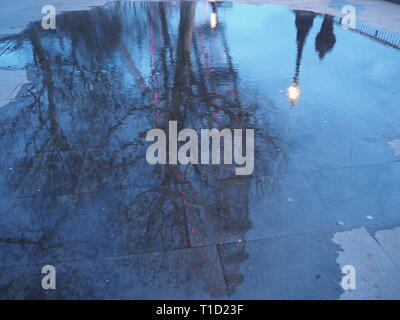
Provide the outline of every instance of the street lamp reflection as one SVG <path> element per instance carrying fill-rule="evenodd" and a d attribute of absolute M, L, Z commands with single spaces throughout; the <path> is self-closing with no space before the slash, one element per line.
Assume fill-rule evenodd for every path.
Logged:
<path fill-rule="evenodd" d="M 210 25 L 211 29 L 213 29 L 217 27 L 217 13 L 215 12 L 211 12 L 210 19 Z"/>
<path fill-rule="evenodd" d="M 293 105 L 297 102 L 301 95 L 301 91 L 299 86 L 294 82 L 287 90 L 287 94 L 289 102 Z"/>
<path fill-rule="evenodd" d="M 210 18 L 210 25 L 211 29 L 215 29 L 217 27 L 218 21 L 217 11 L 216 0 L 209 0 L 209 3 L 211 3 L 212 13 L 211 11 Z"/>

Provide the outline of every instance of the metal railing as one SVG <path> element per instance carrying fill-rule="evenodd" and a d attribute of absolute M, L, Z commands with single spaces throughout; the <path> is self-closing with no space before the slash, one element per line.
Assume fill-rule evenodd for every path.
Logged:
<path fill-rule="evenodd" d="M 387 31 L 371 26 L 359 21 L 356 21 L 356 28 L 351 30 L 367 36 L 373 39 L 395 48 L 400 49 L 400 33 L 393 32 Z M 334 18 L 335 23 L 341 24 L 342 17 L 336 16 Z"/>

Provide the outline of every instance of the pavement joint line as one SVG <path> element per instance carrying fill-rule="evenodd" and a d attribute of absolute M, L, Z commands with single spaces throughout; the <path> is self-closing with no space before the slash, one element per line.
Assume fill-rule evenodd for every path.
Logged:
<path fill-rule="evenodd" d="M 242 178 L 238 178 L 234 177 L 229 179 L 221 179 L 211 180 L 212 183 L 237 182 L 247 180 L 252 180 L 269 177 L 270 178 L 276 178 L 284 175 L 299 174 L 305 174 L 305 178 L 307 176 L 306 173 L 311 172 L 317 172 L 358 168 L 362 168 L 372 166 L 382 166 L 394 163 L 400 163 L 400 159 L 386 162 L 358 165 L 341 167 L 320 169 L 299 170 L 274 174 L 260 175 L 253 175 L 248 177 Z M 104 190 L 102 186 L 98 190 L 90 191 L 77 191 L 75 187 L 73 192 L 65 193 L 60 194 L 59 197 L 66 196 L 70 196 L 84 194 L 95 194 L 100 192 Z M 179 185 L 185 186 L 192 185 L 200 185 L 204 182 L 193 182 L 188 181 L 172 184 L 164 184 L 160 186 L 160 188 Z M 30 198 L 37 196 L 34 194 L 29 195 L 24 195 L 12 197 L 11 196 L 11 200 Z M 116 186 L 120 187 L 124 190 L 130 188 L 128 183 Z M 135 189 L 145 189 L 151 187 L 144 185 L 142 186 L 135 187 Z M 55 150 L 62 152 L 69 152 L 73 153 L 75 151 L 65 150 Z M 39 153 L 54 152 L 52 151 L 44 151 Z M 79 177 L 77 184 L 78 186 L 80 179 Z M 105 189 L 110 186 L 105 185 Z M 6 198 L 0 197 L 0 200 Z M 309 184 L 308 178 L 306 178 L 306 179 Z M 80 151 L 85 152 L 84 149 Z M 315 192 L 314 188 L 311 189 Z M 83 165 L 81 169 L 83 171 Z M 318 197 L 321 201 L 320 197 Z M 325 204 L 323 203 L 325 208 Z"/>
<path fill-rule="evenodd" d="M 187 246 L 189 247 L 171 248 L 164 250 L 157 250 L 136 252 L 128 253 L 124 253 L 113 255 L 100 255 L 96 257 L 91 257 L 73 258 L 58 260 L 46 259 L 46 258 L 41 261 L 25 264 L 13 264 L 2 266 L 0 266 L 0 270 L 4 268 L 19 267 L 24 267 L 35 266 L 39 265 L 45 261 L 47 263 L 62 264 L 72 262 L 86 261 L 107 260 L 112 260 L 126 257 L 146 255 L 166 253 L 180 251 L 184 251 L 190 249 L 195 249 L 199 247 L 191 247 Z M 207 248 L 216 247 L 216 243 L 211 245 L 206 245 L 200 246 Z"/>
<path fill-rule="evenodd" d="M 333 220 L 331 221 L 336 224 L 338 221 L 337 217 L 334 214 L 328 207 L 319 194 L 311 183 L 309 179 L 309 178 L 305 172 L 302 173 L 302 174 L 306 182 L 309 186 L 315 195 L 327 212 L 329 217 Z"/>
<path fill-rule="evenodd" d="M 217 244 L 216 246 L 217 256 L 218 254 L 218 259 L 222 274 L 225 286 L 226 296 L 229 298 L 231 298 L 231 294 L 230 294 L 228 286 L 228 282 L 225 269 L 222 260 L 221 250 L 221 246 Z"/>
<path fill-rule="evenodd" d="M 208 248 L 220 246 L 239 244 L 237 241 L 229 241 L 229 242 L 209 244 L 205 244 L 200 246 L 189 246 L 177 248 L 170 248 L 163 250 L 154 250 L 137 252 L 116 254 L 117 255 L 102 255 L 95 257 L 88 257 L 64 259 L 60 260 L 42 259 L 48 263 L 57 263 L 61 264 L 70 262 L 102 260 L 111 260 L 126 257 L 143 255 L 150 254 L 156 254 L 187 250 L 190 249 L 195 249 L 201 247 Z M 372 225 L 356 225 L 339 230 L 335 229 L 323 229 L 315 231 L 310 231 L 295 233 L 288 235 L 280 235 L 274 236 L 255 239 L 246 239 L 239 242 L 242 244 L 248 242 L 257 242 L 275 239 L 283 239 L 305 235 L 333 233 L 350 231 L 364 226 L 367 230 L 372 227 L 382 227 L 381 231 L 390 224 L 400 224 L 400 219 L 384 223 L 379 223 Z M 42 262 L 24 264 L 13 264 L 0 266 L 0 270 L 2 269 L 14 267 L 26 267 L 39 265 Z M 392 229 L 396 227 L 390 227 L 387 229 Z"/>
<path fill-rule="evenodd" d="M 309 172 L 328 171 L 337 170 L 348 169 L 365 167 L 374 166 L 385 165 L 393 163 L 400 163 L 400 159 L 398 160 L 394 160 L 382 162 L 373 163 L 356 165 L 346 166 L 337 167 L 331 168 L 326 168 L 308 169 L 295 171 L 284 173 L 287 174 L 298 172 L 305 172 L 305 173 Z"/>
<path fill-rule="evenodd" d="M 381 244 L 379 240 L 376 237 L 376 233 L 380 231 L 378 230 L 374 232 L 375 233 L 369 232 L 372 238 L 376 241 L 378 245 L 381 249 L 384 254 L 393 264 L 398 270 L 400 273 L 400 265 L 398 265 L 396 261 L 390 256 Z M 393 227 L 386 230 L 392 230 L 398 227 Z"/>

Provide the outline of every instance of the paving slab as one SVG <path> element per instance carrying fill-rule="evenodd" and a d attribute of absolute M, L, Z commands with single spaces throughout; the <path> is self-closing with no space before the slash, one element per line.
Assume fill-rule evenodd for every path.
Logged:
<path fill-rule="evenodd" d="M 387 222 L 399 219 L 396 202 L 386 202 L 384 212 L 390 213 L 385 216 L 381 209 L 382 202 L 380 197 L 386 197 L 394 194 L 398 194 L 400 190 L 400 182 L 398 178 L 399 174 L 400 166 L 399 162 L 386 163 L 388 164 L 364 166 L 340 169 L 312 171 L 306 173 L 307 178 L 322 201 L 327 209 L 333 214 L 338 221 L 342 221 L 347 226 L 359 226 Z"/>
<path fill-rule="evenodd" d="M 333 229 L 337 226 L 336 221 L 332 218 L 302 174 L 288 174 L 277 176 L 267 176 L 256 179 L 243 179 L 215 182 L 204 184 L 183 185 L 185 205 L 188 218 L 188 228 L 190 232 L 191 245 L 196 245 L 222 243 L 268 238 L 278 236 L 295 234 L 320 230 Z"/>
<path fill-rule="evenodd" d="M 398 269 L 400 269 L 400 228 L 398 227 L 393 229 L 383 230 L 377 231 L 375 234 L 375 238 L 378 242 L 387 256 L 394 262 Z"/>
<path fill-rule="evenodd" d="M 141 252 L 161 251 L 171 249 L 185 248 L 189 246 L 188 233 L 181 192 L 178 188 L 165 186 L 152 189 L 118 188 L 108 189 L 101 192 L 59 196 L 49 191 L 40 193 L 33 197 L 1 201 L 1 223 L 0 260 L 2 266 L 15 265 L 23 265 L 40 261 L 63 261 L 69 259 L 78 259 L 111 256 Z"/>
<path fill-rule="evenodd" d="M 337 299 L 343 291 L 340 285 L 341 272 L 336 262 L 337 251 L 339 247 L 333 243 L 331 239 L 332 233 L 312 233 L 308 234 L 253 241 L 224 245 L 220 247 L 221 259 L 231 299 Z"/>
<path fill-rule="evenodd" d="M 340 299 L 361 299 L 365 300 L 370 299 L 399 299 L 400 295 L 400 288 L 398 284 L 400 280 L 400 271 L 393 262 L 386 254 L 386 250 L 392 254 L 396 252 L 396 248 L 388 242 L 386 236 L 399 237 L 395 234 L 398 230 L 381 230 L 374 235 L 379 237 L 384 246 L 380 246 L 374 237 L 364 228 L 358 228 L 350 231 L 339 232 L 334 235 L 333 240 L 336 244 L 340 245 L 342 249 L 339 253 L 337 260 L 341 268 L 347 265 L 354 266 L 356 273 L 356 286 L 354 290 L 346 290 L 340 297 Z"/>
<path fill-rule="evenodd" d="M 208 299 L 212 298 L 227 299 L 226 288 L 216 247 L 206 247 L 201 250 L 197 248 L 134 255 L 112 258 L 73 261 L 60 263 L 54 263 L 50 261 L 56 270 L 56 290 L 43 290 L 41 286 L 43 275 L 41 271 L 44 264 L 5 268 L 0 268 L 0 299 L 138 299 L 142 300 L 151 299 Z"/>

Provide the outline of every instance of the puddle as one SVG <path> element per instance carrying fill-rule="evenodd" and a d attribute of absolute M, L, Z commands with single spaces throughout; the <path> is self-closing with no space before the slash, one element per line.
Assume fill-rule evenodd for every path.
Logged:
<path fill-rule="evenodd" d="M 400 80 L 400 51 L 361 33 L 343 29 L 334 17 L 306 11 L 294 11 L 278 5 L 253 5 L 223 2 L 129 2 L 112 3 L 85 11 L 58 14 L 56 30 L 43 30 L 39 22 L 33 23 L 20 33 L 0 40 L 0 68 L 26 69 L 30 83 L 25 85 L 14 102 L 0 109 L 1 195 L 3 212 L 30 212 L 29 218 L 3 220 L 1 228 L 10 240 L 26 235 L 41 256 L 56 258 L 83 258 L 195 247 L 189 262 L 207 264 L 218 273 L 221 268 L 200 249 L 206 244 L 242 241 L 251 229 L 256 240 L 265 237 L 268 224 L 253 223 L 261 216 L 252 203 L 260 191 L 254 184 L 259 183 L 264 197 L 279 191 L 279 179 L 267 178 L 276 174 L 385 162 L 397 160 L 400 117 L 397 85 Z M 234 173 L 235 165 L 151 166 L 146 162 L 146 131 L 156 127 L 166 129 L 171 120 L 177 120 L 179 130 L 186 128 L 256 128 L 255 170 L 252 178 L 239 179 Z M 294 180 L 289 176 L 286 183 L 294 190 L 281 195 L 287 210 L 293 210 L 297 201 L 318 201 L 307 186 L 298 191 L 297 181 L 306 184 L 300 175 Z M 246 279 L 240 273 L 240 264 L 249 257 L 244 243 L 230 252 L 232 292 Z M 2 264 L 31 263 L 25 248 L 16 241 L 15 258 L 0 250 Z M 222 297 L 225 291 L 212 285 L 216 277 L 204 273 L 193 277 L 205 283 L 212 297 Z M 310 226 L 292 225 L 298 233 L 319 224 L 310 221 Z M 160 278 L 168 279 L 168 271 L 161 266 L 157 271 Z M 327 228 L 330 222 L 325 218 L 317 221 Z M 55 242 L 62 247 L 61 251 L 50 246 Z M 272 236 L 282 231 L 274 225 Z M 323 210 L 319 203 L 314 208 L 316 213 Z M 270 202 L 265 197 L 265 212 Z"/>

